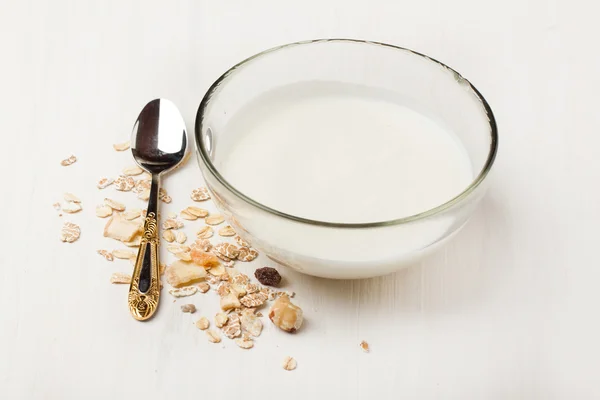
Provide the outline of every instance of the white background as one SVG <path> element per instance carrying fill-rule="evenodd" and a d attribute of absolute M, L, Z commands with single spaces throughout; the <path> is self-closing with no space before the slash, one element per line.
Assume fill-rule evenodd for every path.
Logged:
<path fill-rule="evenodd" d="M 582 1 L 296 1 L 52 1 L 3 1 L 0 6 L 0 132 L 2 140 L 2 220 L 0 262 L 0 397 L 4 399 L 205 399 L 212 398 L 271 399 L 599 399 L 600 273 L 598 258 L 600 115 L 597 95 L 600 91 L 599 12 Z M 193 316 L 182 314 L 166 293 L 158 316 L 148 324 L 133 321 L 126 311 L 126 287 L 108 284 L 110 273 L 130 269 L 128 262 L 106 263 L 94 250 L 115 246 L 101 236 L 102 222 L 92 211 L 107 193 L 140 208 L 142 203 L 129 196 L 97 191 L 95 181 L 103 175 L 115 175 L 130 162 L 127 154 L 115 154 L 110 144 L 126 139 L 141 107 L 153 97 L 168 97 L 179 106 L 191 131 L 198 104 L 211 82 L 236 62 L 259 51 L 283 43 L 321 37 L 363 38 L 410 47 L 449 64 L 474 83 L 492 105 L 500 128 L 500 149 L 491 190 L 469 225 L 441 252 L 392 276 L 362 281 L 327 281 L 282 271 L 308 321 L 297 335 L 286 335 L 269 324 L 253 350 L 243 351 L 229 341 L 214 346 L 192 324 L 201 315 L 212 316 L 216 310 L 216 294 L 198 295 L 192 299 L 200 311 Z M 84 212 L 67 218 L 82 225 L 82 237 L 76 244 L 62 244 L 58 238 L 62 221 L 50 206 L 68 190 L 83 198 Z M 194 160 L 165 183 L 175 202 L 162 211 L 177 211 L 190 204 L 188 192 L 203 183 Z M 298 359 L 298 370 L 286 372 L 279 365 L 286 354 Z M 73 152 L 80 160 L 66 169 L 58 162 Z M 370 355 L 357 348 L 362 339 L 372 344 Z"/>

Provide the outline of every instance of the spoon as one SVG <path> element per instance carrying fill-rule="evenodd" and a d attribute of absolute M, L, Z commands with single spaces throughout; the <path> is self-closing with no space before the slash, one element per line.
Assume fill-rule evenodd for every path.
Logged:
<path fill-rule="evenodd" d="M 128 297 L 128 303 L 131 314 L 137 320 L 143 321 L 149 319 L 155 312 L 158 306 L 160 294 L 159 268 L 158 205 L 161 175 L 177 166 L 184 157 L 187 145 L 187 134 L 185 124 L 179 110 L 171 101 L 164 99 L 156 99 L 149 102 L 140 113 L 132 131 L 131 148 L 135 162 L 152 176 L 148 205 L 141 242 L 136 260 Z"/>

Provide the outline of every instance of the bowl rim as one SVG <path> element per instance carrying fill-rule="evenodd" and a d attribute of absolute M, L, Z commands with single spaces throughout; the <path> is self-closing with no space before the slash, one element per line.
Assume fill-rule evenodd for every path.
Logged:
<path fill-rule="evenodd" d="M 488 175 L 494 163 L 497 154 L 498 144 L 498 133 L 497 124 L 491 108 L 485 98 L 470 82 L 454 69 L 439 61 L 426 55 L 407 48 L 380 42 L 357 39 L 335 38 L 318 39 L 294 42 L 277 46 L 258 53 L 241 61 L 226 71 L 213 83 L 204 96 L 196 113 L 195 128 L 196 148 L 203 163 L 213 176 L 227 189 L 241 200 L 270 214 L 297 222 L 322 227 L 355 229 L 385 227 L 410 223 L 428 218 L 441 213 L 461 202 L 479 187 Z M 439 65 L 455 74 L 457 81 L 468 86 L 480 102 L 488 118 L 491 138 L 490 147 L 485 164 L 475 179 L 460 193 L 450 200 L 435 207 L 413 215 L 401 218 L 383 221 L 358 223 L 330 222 L 310 219 L 289 214 L 272 208 L 254 200 L 238 190 L 223 177 L 212 162 L 205 149 L 205 144 L 202 135 L 204 114 L 209 103 L 223 81 L 237 70 L 253 60 L 274 52 L 291 47 L 327 42 L 344 42 L 378 46 L 409 52 Z"/>

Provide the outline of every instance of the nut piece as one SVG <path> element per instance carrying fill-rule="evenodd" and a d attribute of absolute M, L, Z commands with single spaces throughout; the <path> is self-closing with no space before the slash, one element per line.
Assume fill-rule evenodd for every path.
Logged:
<path fill-rule="evenodd" d="M 78 197 L 71 193 L 67 193 L 64 193 L 64 200 L 68 202 L 79 203 L 81 203 L 81 201 Z"/>
<path fill-rule="evenodd" d="M 221 309 L 225 311 L 241 307 L 240 301 L 236 295 L 232 293 L 230 293 L 225 296 L 221 298 L 220 305 Z"/>
<path fill-rule="evenodd" d="M 174 240 L 175 242 L 175 235 L 172 230 L 168 229 L 170 230 L 164 230 L 162 236 L 167 242 L 172 243 Z"/>
<path fill-rule="evenodd" d="M 365 341 L 361 341 L 361 343 L 359 345 L 364 352 L 369 353 L 370 351 L 369 344 Z"/>
<path fill-rule="evenodd" d="M 233 228 L 229 225 L 228 225 L 224 227 L 220 229 L 219 228 L 218 234 L 223 237 L 230 237 L 235 235 L 236 234 Z"/>
<path fill-rule="evenodd" d="M 288 332 L 295 332 L 301 327 L 303 320 L 303 313 L 300 308 L 292 303 L 287 295 L 283 295 L 276 300 L 270 310 L 269 317 L 274 324 L 281 329 Z"/>
<path fill-rule="evenodd" d="M 114 210 L 119 211 L 124 211 L 126 207 L 125 206 L 125 205 L 121 203 L 111 199 L 107 198 L 104 199 L 104 204 L 108 206 Z"/>
<path fill-rule="evenodd" d="M 220 343 L 221 341 L 221 339 L 218 333 L 212 330 L 207 330 L 206 333 L 209 341 L 213 343 Z"/>
<path fill-rule="evenodd" d="M 205 201 L 211 198 L 207 188 L 205 187 L 199 187 L 201 188 L 194 189 L 191 194 L 191 199 L 198 202 L 203 201 Z"/>
<path fill-rule="evenodd" d="M 81 231 L 79 226 L 73 223 L 69 222 L 65 222 L 61 230 L 61 240 L 64 242 L 71 243 L 77 240 L 80 236 Z"/>
<path fill-rule="evenodd" d="M 165 272 L 168 284 L 174 287 L 179 287 L 205 279 L 206 275 L 206 271 L 202 268 L 190 262 L 178 260 L 174 262 L 169 266 L 167 268 Z M 197 287 L 193 286 L 193 288 L 197 290 Z"/>
<path fill-rule="evenodd" d="M 217 313 L 215 317 L 215 324 L 218 328 L 222 328 L 228 321 L 229 317 L 227 313 Z"/>
<path fill-rule="evenodd" d="M 197 285 L 197 286 L 199 290 L 202 293 L 206 293 L 209 289 L 210 291 L 210 285 L 206 282 L 202 282 Z"/>
<path fill-rule="evenodd" d="M 195 324 L 198 329 L 203 330 L 207 330 L 210 325 L 210 324 L 209 320 L 205 317 L 201 317 Z"/>
<path fill-rule="evenodd" d="M 205 252 L 195 247 L 191 251 L 191 257 L 194 263 L 205 268 L 210 268 L 219 267 L 220 263 L 219 259 L 211 253 Z"/>
<path fill-rule="evenodd" d="M 77 158 L 73 155 L 72 155 L 66 159 L 62 160 L 61 163 L 62 166 L 68 166 L 76 162 L 77 160 Z"/>
<path fill-rule="evenodd" d="M 142 226 L 138 222 L 126 220 L 122 214 L 114 214 L 109 220 L 106 225 L 104 229 L 104 236 L 108 237 L 124 242 L 129 242 L 133 240 L 142 230 Z"/>
<path fill-rule="evenodd" d="M 104 177 L 100 179 L 97 184 L 98 189 L 103 189 L 113 184 L 114 180 L 110 178 L 108 178 Z"/>
<path fill-rule="evenodd" d="M 131 282 L 132 277 L 130 275 L 118 272 L 111 274 L 110 282 L 113 284 L 130 284 Z"/>
<path fill-rule="evenodd" d="M 239 261 L 248 262 L 252 261 L 258 257 L 258 253 L 256 249 L 245 247 L 240 247 L 239 249 L 239 253 L 237 258 Z"/>
<path fill-rule="evenodd" d="M 181 311 L 184 313 L 194 313 L 196 312 L 196 308 L 194 304 L 186 304 L 181 306 Z"/>
<path fill-rule="evenodd" d="M 227 323 L 222 329 L 224 335 L 231 339 L 241 336 L 241 327 L 239 315 L 235 313 L 230 314 Z"/>
<path fill-rule="evenodd" d="M 136 258 L 136 254 L 129 250 L 117 249 L 112 252 L 112 253 L 115 258 L 122 259 L 129 259 Z"/>
<path fill-rule="evenodd" d="M 196 294 L 198 290 L 198 288 L 194 286 L 187 286 L 189 287 L 178 288 L 169 290 L 169 294 L 177 298 L 183 297 L 187 297 Z"/>
<path fill-rule="evenodd" d="M 251 336 L 256 337 L 260 336 L 261 332 L 262 332 L 263 326 L 262 322 L 254 312 L 254 309 L 246 309 L 242 311 L 240 319 L 243 332 L 247 333 Z"/>
<path fill-rule="evenodd" d="M 135 176 L 139 175 L 143 173 L 143 170 L 138 166 L 132 166 L 134 165 L 126 167 L 122 170 L 122 174 L 125 176 Z"/>
<path fill-rule="evenodd" d="M 291 357 L 287 356 L 284 360 L 282 364 L 283 369 L 290 371 L 294 370 L 297 366 L 297 363 L 295 359 Z"/>
<path fill-rule="evenodd" d="M 162 223 L 162 227 L 164 230 L 173 229 L 179 229 L 183 227 L 183 222 L 173 219 L 167 219 Z"/>
<path fill-rule="evenodd" d="M 105 218 L 112 215 L 113 211 L 113 209 L 106 205 L 100 205 L 96 207 L 96 216 L 101 218 Z"/>
<path fill-rule="evenodd" d="M 224 217 L 220 214 L 213 214 L 215 215 L 211 215 L 205 218 L 205 223 L 208 225 L 218 225 L 224 222 Z"/>
<path fill-rule="evenodd" d="M 267 299 L 268 299 L 268 295 L 264 289 L 260 291 L 255 293 L 248 294 L 240 299 L 241 305 L 242 303 L 245 307 L 252 308 L 259 307 L 264 304 Z"/>
<path fill-rule="evenodd" d="M 208 210 L 202 208 L 192 206 L 188 207 L 184 210 L 184 211 L 199 218 L 204 218 L 209 215 L 209 214 Z"/>
<path fill-rule="evenodd" d="M 253 343 L 252 339 L 246 338 L 239 338 L 241 339 L 236 339 L 235 342 L 240 348 L 245 349 L 249 349 L 253 347 Z"/>
<path fill-rule="evenodd" d="M 276 269 L 269 267 L 265 267 L 257 269 L 254 274 L 256 278 L 261 284 L 269 286 L 278 286 L 281 281 L 281 276 Z"/>
<path fill-rule="evenodd" d="M 206 226 L 202 228 L 197 232 L 197 237 L 200 239 L 208 239 L 212 237 L 214 232 L 212 227 L 208 226 Z"/>
<path fill-rule="evenodd" d="M 64 212 L 71 213 L 71 214 L 76 213 L 82 210 L 82 207 L 80 203 L 70 202 L 69 202 L 65 204 L 67 205 L 63 205 L 62 208 Z"/>
<path fill-rule="evenodd" d="M 186 239 L 187 241 L 187 237 L 186 234 L 182 231 L 178 231 L 176 235 L 176 241 L 181 244 L 185 243 Z"/>
<path fill-rule="evenodd" d="M 225 257 L 229 259 L 235 259 L 239 254 L 239 249 L 234 245 L 230 243 L 220 243 L 216 245 L 215 244 L 214 248 L 216 251 Z"/>
<path fill-rule="evenodd" d="M 117 151 L 124 151 L 129 149 L 130 147 L 130 141 L 126 141 L 126 142 L 115 144 L 113 144 L 113 148 Z"/>
<path fill-rule="evenodd" d="M 106 250 L 97 250 L 97 253 L 103 256 L 107 261 L 111 261 L 111 263 L 114 259 L 113 254 Z"/>
<path fill-rule="evenodd" d="M 114 183 L 116 190 L 121 191 L 127 192 L 132 190 L 136 185 L 136 183 L 135 179 L 130 176 L 119 176 L 114 182 Z"/>

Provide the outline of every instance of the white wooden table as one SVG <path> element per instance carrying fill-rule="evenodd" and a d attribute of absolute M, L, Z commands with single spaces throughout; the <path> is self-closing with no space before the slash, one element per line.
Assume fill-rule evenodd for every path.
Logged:
<path fill-rule="evenodd" d="M 600 68 L 598 6 L 556 1 L 336 1 L 102 1 L 31 1 L 0 4 L 0 127 L 3 165 L 0 275 L 0 398 L 5 399 L 326 399 L 600 399 L 599 365 L 600 361 L 600 271 L 596 254 L 600 213 L 600 145 L 598 101 Z M 388 42 L 419 50 L 451 65 L 474 83 L 493 106 L 500 128 L 500 150 L 491 191 L 470 224 L 440 253 L 392 276 L 364 281 L 327 281 L 283 270 L 289 289 L 297 291 L 296 301 L 306 311 L 306 325 L 294 336 L 278 331 L 269 323 L 252 351 L 239 350 L 230 340 L 214 346 L 192 323 L 201 315 L 212 317 L 217 308 L 216 295 L 197 295 L 192 299 L 200 311 L 193 315 L 183 314 L 166 293 L 157 319 L 139 324 L 128 315 L 125 302 L 127 287 L 108 284 L 112 272 L 130 270 L 127 262 L 108 263 L 94 252 L 99 248 L 114 248 L 113 242 L 100 236 L 104 221 L 94 217 L 94 208 L 106 194 L 94 188 L 98 177 L 117 174 L 130 157 L 113 151 L 110 144 L 127 138 L 136 115 L 148 99 L 170 97 L 181 109 L 191 132 L 198 103 L 211 82 L 235 62 L 277 44 L 319 37 L 353 37 Z M 67 190 L 83 198 L 84 212 L 67 217 L 82 226 L 82 238 L 72 245 L 59 243 L 62 221 L 50 206 Z M 164 183 L 175 200 L 162 211 L 178 211 L 189 204 L 189 191 L 203 182 L 194 161 Z M 299 368 L 289 373 L 279 365 L 286 354 L 297 358 Z M 80 160 L 70 168 L 61 167 L 58 162 L 72 153 Z M 362 339 L 371 343 L 371 354 L 365 354 L 357 346 Z M 130 196 L 109 193 L 141 207 Z"/>

